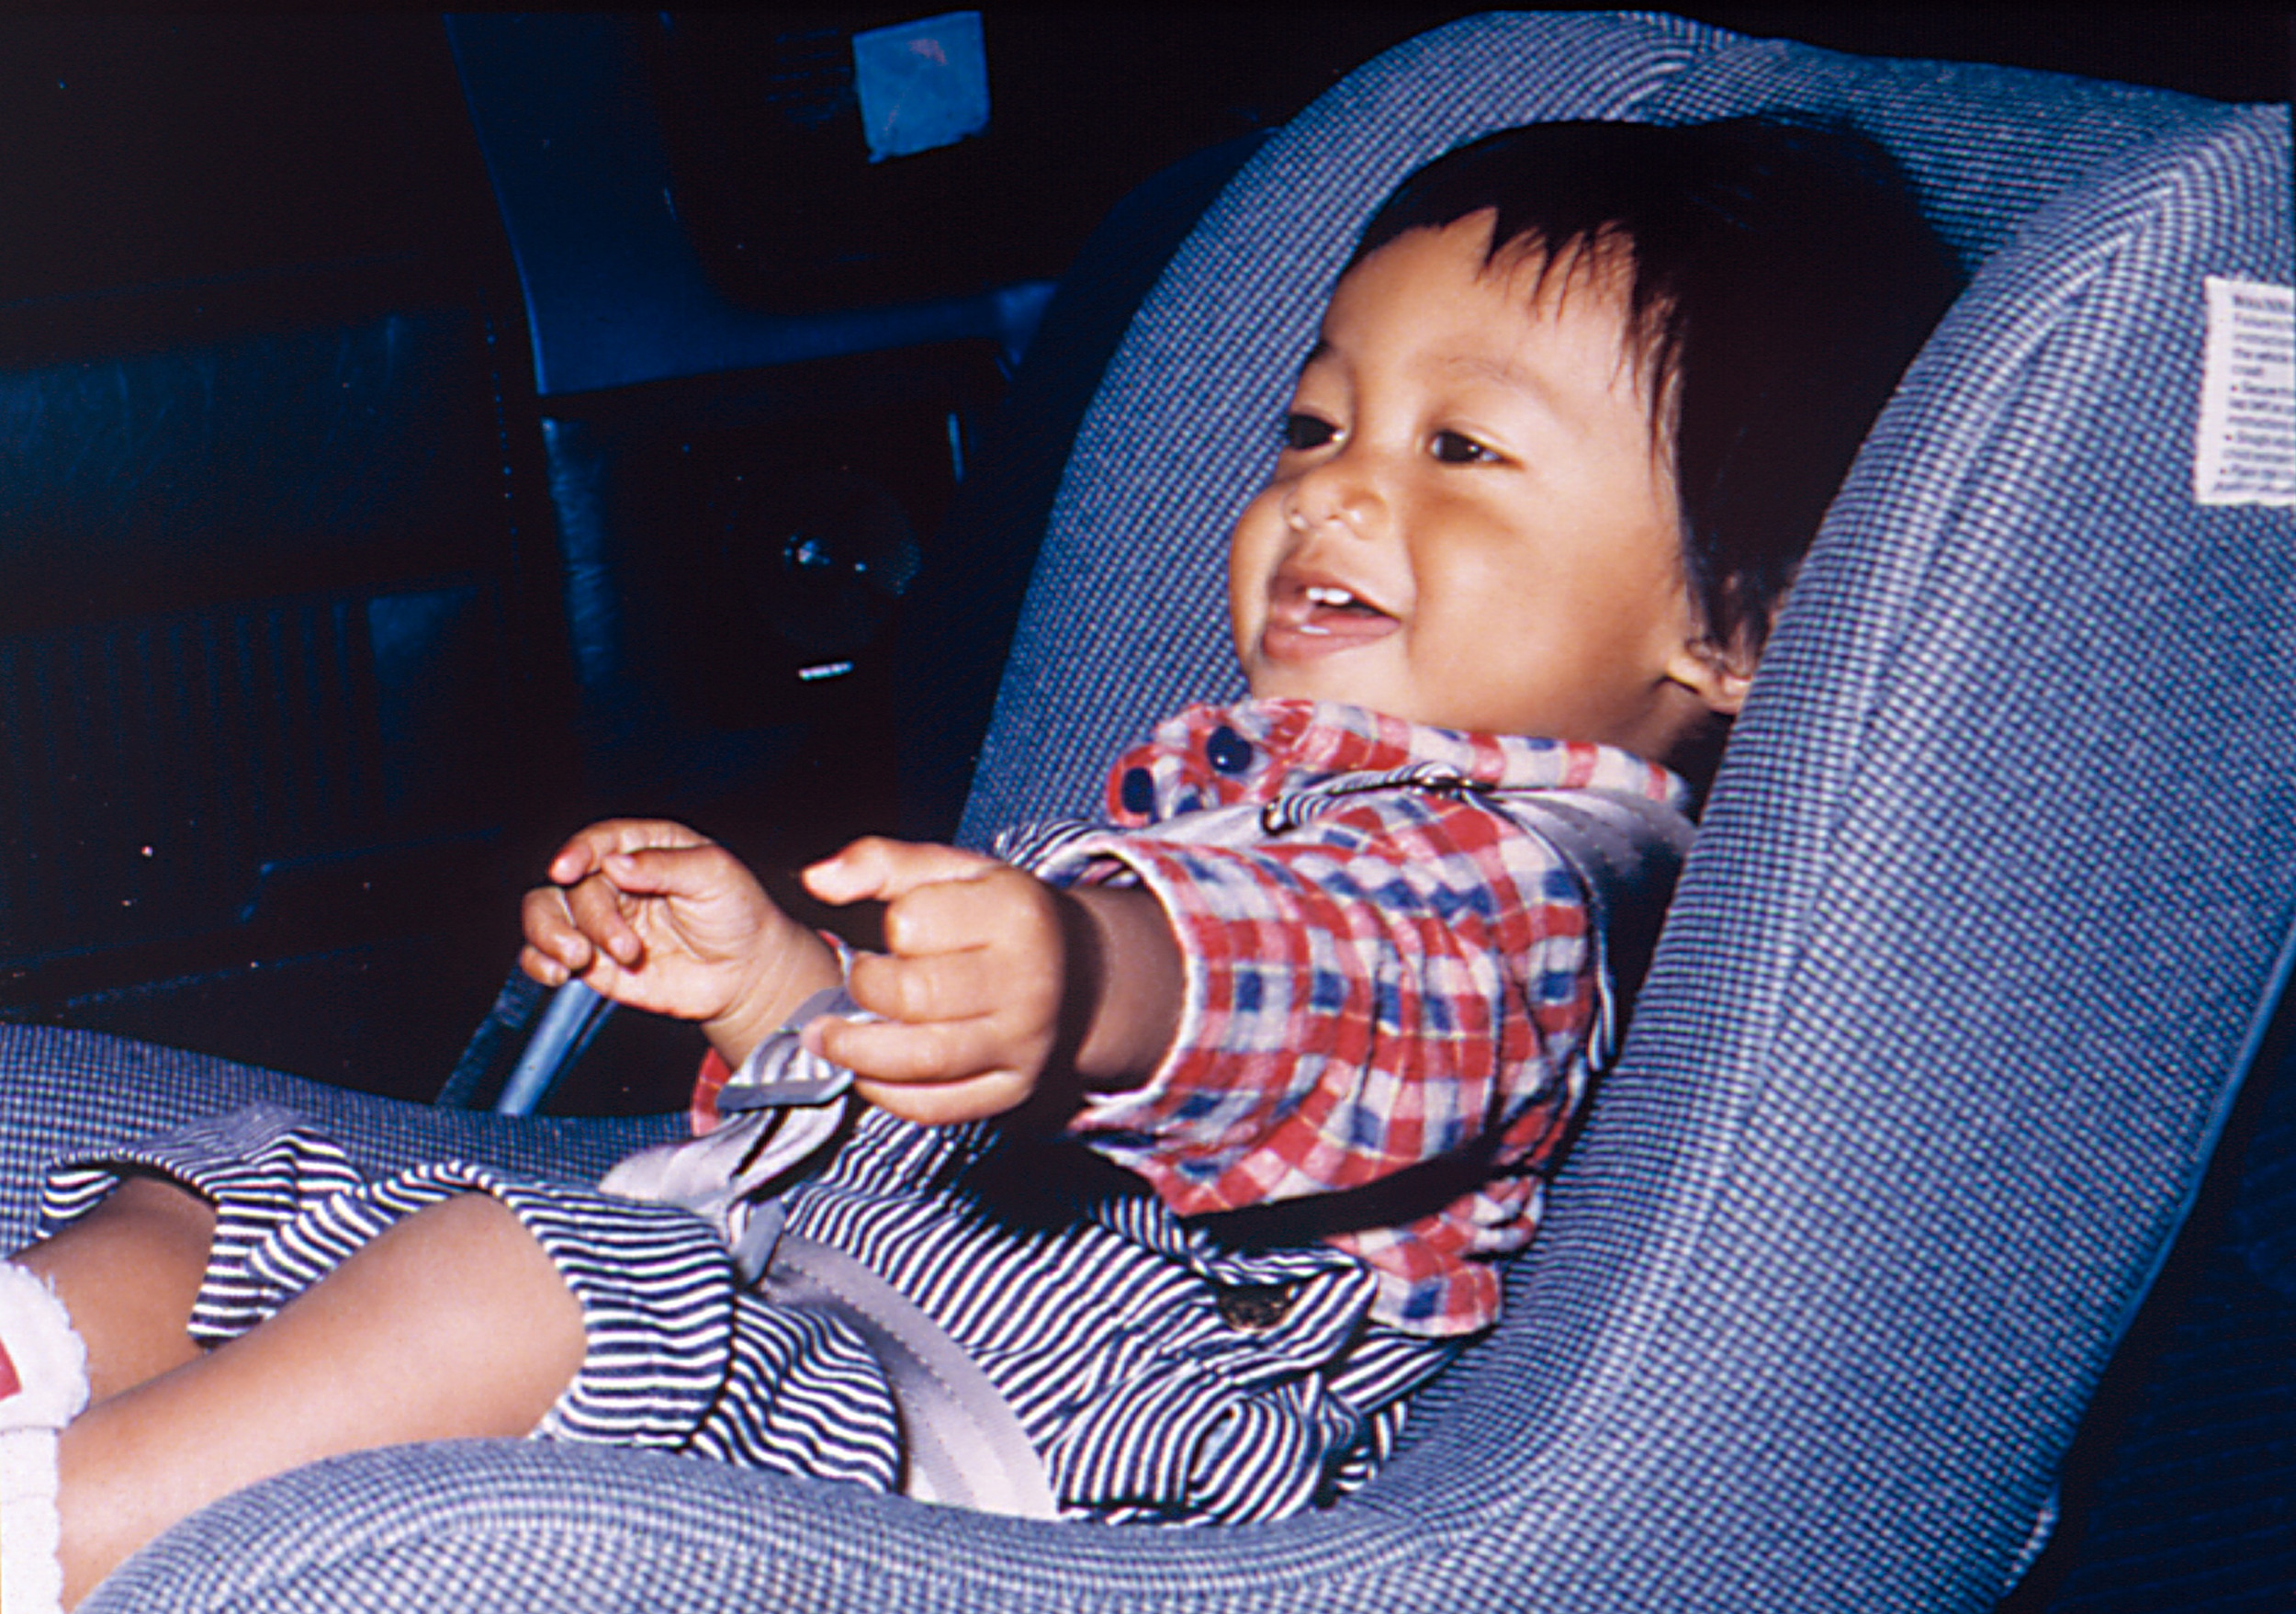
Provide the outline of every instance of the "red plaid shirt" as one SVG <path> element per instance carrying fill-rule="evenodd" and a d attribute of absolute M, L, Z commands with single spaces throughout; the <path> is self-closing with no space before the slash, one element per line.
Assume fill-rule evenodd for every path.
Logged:
<path fill-rule="evenodd" d="M 1536 1232 L 1544 1179 L 1586 1091 L 1595 981 L 1577 882 L 1548 844 L 1476 795 L 1476 789 L 1608 788 L 1683 807 L 1687 789 L 1670 773 L 1608 747 L 1437 730 L 1348 706 L 1289 700 L 1189 708 L 1118 762 L 1108 783 L 1107 825 L 1036 825 L 1000 836 L 997 852 L 1056 883 L 1135 880 L 1156 894 L 1172 918 L 1186 965 L 1186 997 L 1176 1045 L 1142 1089 L 1093 1100 L 1073 1127 L 1092 1146 L 1143 1177 L 1178 1214 L 1220 1212 L 1358 1187 L 1412 1165 L 1480 1146 L 1491 1150 L 1485 1180 L 1435 1213 L 1399 1225 L 1327 1236 L 1378 1275 L 1376 1319 L 1416 1335 L 1460 1336 L 1497 1320 L 1500 1286 L 1490 1258 L 1522 1249 Z M 712 1055 L 694 1097 L 695 1131 L 710 1130 L 726 1067 Z"/>
<path fill-rule="evenodd" d="M 1584 1095 L 1595 987 L 1583 905 L 1571 874 L 1546 843 L 1477 796 L 1477 789 L 1608 788 L 1683 807 L 1686 788 L 1666 771 L 1608 747 L 1437 730 L 1345 705 L 1283 700 L 1188 709 L 1117 762 L 1109 781 L 1109 827 L 1052 826 L 1011 832 L 997 850 L 1053 882 L 1133 880 L 1154 891 L 1171 916 L 1186 963 L 1186 997 L 1176 1046 L 1142 1089 L 1096 1100 L 1073 1124 L 1084 1141 L 1143 1177 L 1178 1214 L 1215 1212 L 1349 1189 L 1462 1149 L 1491 1148 L 1488 1177 L 1440 1210 L 1401 1225 L 1328 1236 L 1379 1275 L 1378 1320 L 1425 1336 L 1468 1334 L 1497 1320 L 1500 1285 L 1490 1258 L 1523 1248 L 1539 1219 L 1542 1183 Z"/>

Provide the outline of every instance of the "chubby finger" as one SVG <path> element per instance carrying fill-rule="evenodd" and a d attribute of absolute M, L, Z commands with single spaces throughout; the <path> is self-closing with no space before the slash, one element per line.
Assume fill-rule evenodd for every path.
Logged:
<path fill-rule="evenodd" d="M 590 825 L 573 835 L 552 858 L 546 872 L 551 881 L 568 886 L 599 871 L 609 856 L 653 848 L 672 848 L 712 844 L 707 838 L 681 824 L 663 819 L 615 818 Z"/>
<path fill-rule="evenodd" d="M 556 958 L 530 946 L 522 950 L 518 963 L 527 975 L 544 986 L 556 988 L 578 978 L 602 997 L 649 1010 L 658 1010 L 660 1004 L 634 990 L 631 976 L 608 953 L 593 950 L 585 967 L 570 970 Z"/>
<path fill-rule="evenodd" d="M 611 954 L 591 947 L 580 965 L 570 968 L 557 957 L 529 945 L 522 949 L 518 961 L 521 969 L 538 983 L 555 988 L 577 977 L 603 996 L 622 1002 L 627 999 L 625 984 L 630 977 Z"/>
<path fill-rule="evenodd" d="M 555 956 L 529 943 L 522 948 L 518 959 L 519 966 L 528 976 L 545 987 L 555 988 L 564 985 L 571 974 L 567 965 Z"/>
<path fill-rule="evenodd" d="M 872 1104 L 911 1122 L 926 1125 L 948 1125 L 988 1119 L 1018 1108 L 1030 1095 L 1033 1087 L 1013 1072 L 998 1072 L 942 1084 L 883 1084 L 857 1078 L 854 1090 Z"/>
<path fill-rule="evenodd" d="M 985 1019 L 924 1022 L 823 1021 L 816 1041 L 819 1052 L 833 1063 L 849 1067 L 861 1080 L 891 1084 L 944 1084 L 1009 1071 L 1011 1049 L 995 1023 Z"/>
<path fill-rule="evenodd" d="M 915 1024 L 978 1019 L 1012 1006 L 1015 983 L 1004 978 L 995 957 L 984 950 L 974 949 L 899 956 L 860 954 L 853 960 L 846 985 L 860 1006 L 891 1021 Z"/>
<path fill-rule="evenodd" d="M 894 900 L 920 886 L 942 881 L 967 879 L 1005 865 L 985 855 L 945 845 L 901 841 L 881 837 L 866 837 L 852 842 L 834 855 L 804 870 L 801 877 L 807 889 L 821 901 L 840 905 L 865 899 Z"/>
<path fill-rule="evenodd" d="M 1056 979 L 1063 962 L 1064 923 L 1060 896 L 1033 876 L 997 863 L 974 875 L 919 886 L 887 905 L 881 922 L 886 946 L 896 956 L 925 956 L 967 950 L 986 950 L 1002 961 L 999 990 L 1025 992 L 1033 982 Z"/>
<path fill-rule="evenodd" d="M 715 842 L 702 841 L 685 846 L 618 851 L 605 855 L 599 872 L 620 891 L 641 896 L 703 899 L 723 895 L 738 886 L 755 886 L 754 878 L 737 858 Z"/>
<path fill-rule="evenodd" d="M 522 929 L 525 943 L 520 961 L 526 973 L 546 985 L 557 986 L 568 976 L 589 967 L 596 950 L 571 918 L 563 891 L 554 886 L 529 890 L 522 900 Z"/>
<path fill-rule="evenodd" d="M 1037 1082 L 1024 1071 L 996 1063 L 1008 1050 L 986 1021 L 940 1022 L 928 1027 L 833 1020 L 816 1022 L 806 1033 L 806 1042 L 817 1053 L 854 1071 L 856 1090 L 872 1104 L 921 1124 L 945 1124 L 987 1118 L 1019 1107 L 1034 1090 Z"/>
<path fill-rule="evenodd" d="M 621 891 L 608 875 L 600 872 L 562 889 L 563 899 L 572 926 L 599 951 L 625 965 L 636 965 L 644 955 L 644 942 L 621 906 Z"/>

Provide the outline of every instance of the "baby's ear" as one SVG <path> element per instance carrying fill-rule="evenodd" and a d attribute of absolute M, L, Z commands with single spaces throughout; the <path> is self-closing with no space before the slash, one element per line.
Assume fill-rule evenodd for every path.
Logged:
<path fill-rule="evenodd" d="M 1666 676 L 1695 695 L 1711 714 L 1733 718 L 1742 707 L 1760 655 L 1754 635 L 1742 627 L 1727 642 L 1705 634 L 1684 642 L 1669 664 Z"/>

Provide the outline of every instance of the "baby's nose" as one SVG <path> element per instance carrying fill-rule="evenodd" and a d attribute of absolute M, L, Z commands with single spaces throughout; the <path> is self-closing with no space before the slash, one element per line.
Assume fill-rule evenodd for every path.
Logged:
<path fill-rule="evenodd" d="M 1295 482 L 1286 506 L 1286 514 L 1293 528 L 1303 531 L 1329 523 L 1337 523 L 1359 534 L 1367 534 L 1384 513 L 1385 503 L 1377 478 L 1363 454 L 1350 451 L 1334 457 L 1307 470 Z"/>

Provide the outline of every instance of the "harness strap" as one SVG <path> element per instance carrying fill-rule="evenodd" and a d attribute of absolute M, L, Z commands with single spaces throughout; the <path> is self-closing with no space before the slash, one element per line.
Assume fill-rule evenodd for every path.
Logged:
<path fill-rule="evenodd" d="M 1626 1019 L 1649 967 L 1671 890 L 1694 838 L 1694 827 L 1685 816 L 1663 803 L 1622 790 L 1489 791 L 1484 798 L 1548 845 L 1570 869 L 1585 901 L 1597 978 L 1597 1020 L 1588 1044 L 1589 1067 L 1598 1072 L 1608 1067 L 1623 1041 Z"/>
<path fill-rule="evenodd" d="M 786 1230 L 787 1213 L 773 1186 L 816 1165 L 841 1134 L 852 1075 L 803 1050 L 797 1033 L 820 1014 L 862 1014 L 840 986 L 815 995 L 751 1053 L 717 1097 L 724 1123 L 703 1137 L 646 1150 L 621 1162 L 602 1180 L 607 1191 L 682 1206 L 714 1224 L 728 1246 L 739 1279 L 777 1305 L 835 1315 L 859 1333 L 886 1375 L 905 1439 L 905 1494 L 913 1499 L 1015 1516 L 1052 1519 L 1058 1512 L 1041 1462 L 1014 1413 L 992 1381 L 927 1313 L 851 1255 Z"/>
<path fill-rule="evenodd" d="M 903 1429 L 906 1455 L 905 1494 L 912 1499 L 1019 1517 L 1052 1519 L 1058 1511 L 1040 1459 L 1009 1405 L 989 1378 L 927 1314 L 862 1263 L 839 1249 L 783 1231 L 758 1290 L 777 1304 L 837 1315 L 863 1336 L 891 1383 Z"/>

